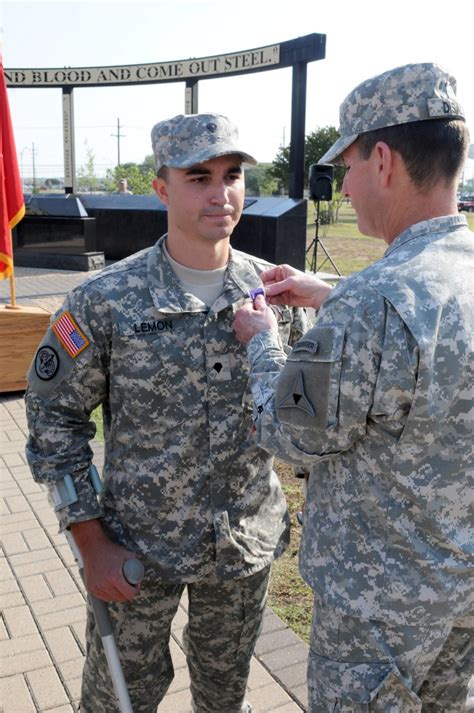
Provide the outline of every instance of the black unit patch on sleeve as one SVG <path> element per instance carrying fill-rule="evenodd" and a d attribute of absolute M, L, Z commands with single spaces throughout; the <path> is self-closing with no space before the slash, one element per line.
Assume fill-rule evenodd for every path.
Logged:
<path fill-rule="evenodd" d="M 60 363 L 58 354 L 51 346 L 43 346 L 38 351 L 35 358 L 35 372 L 38 377 L 43 380 L 49 380 L 53 378 L 58 371 Z"/>

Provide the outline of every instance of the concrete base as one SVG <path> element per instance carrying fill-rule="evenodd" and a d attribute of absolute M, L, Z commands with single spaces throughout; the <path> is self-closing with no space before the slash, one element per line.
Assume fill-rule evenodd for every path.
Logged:
<path fill-rule="evenodd" d="M 105 265 L 104 252 L 66 253 L 51 253 L 18 249 L 14 253 L 15 266 L 45 268 L 64 270 L 91 271 L 102 269 Z"/>

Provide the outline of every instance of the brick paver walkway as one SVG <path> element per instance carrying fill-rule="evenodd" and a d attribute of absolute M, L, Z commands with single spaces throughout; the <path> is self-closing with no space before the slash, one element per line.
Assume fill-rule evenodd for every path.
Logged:
<path fill-rule="evenodd" d="M 2 608 L 0 623 L 0 696 L 2 713 L 31 713 L 41 711 L 60 713 L 77 710 L 84 651 L 85 600 L 83 587 L 64 535 L 57 534 L 57 521 L 43 488 L 33 481 L 24 456 L 26 428 L 23 399 L 21 393 L 0 396 L 0 431 L 2 441 L 0 463 L 1 488 L 0 509 L 1 572 L 0 581 Z M 306 697 L 305 675 L 307 647 L 272 611 L 267 608 L 263 628 L 252 663 L 248 697 L 257 713 L 276 710 L 280 713 L 296 713 L 304 709 Z M 184 596 L 173 623 L 172 632 L 172 651 L 176 675 L 168 694 L 159 709 L 160 713 L 186 713 L 190 710 L 189 679 L 181 639 L 182 630 L 186 620 L 186 600 Z M 95 444 L 95 463 L 101 466 L 102 446 Z"/>

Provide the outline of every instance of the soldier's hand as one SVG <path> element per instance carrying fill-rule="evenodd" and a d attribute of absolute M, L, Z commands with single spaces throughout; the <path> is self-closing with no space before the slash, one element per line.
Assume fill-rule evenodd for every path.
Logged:
<path fill-rule="evenodd" d="M 263 296 L 258 295 L 253 303 L 246 303 L 236 312 L 233 325 L 233 329 L 238 340 L 244 344 L 247 344 L 251 337 L 262 331 L 269 330 L 273 330 L 278 331 L 278 325 L 276 317 L 273 311 L 267 304 Z"/>
<path fill-rule="evenodd" d="M 327 298 L 332 289 L 331 285 L 316 277 L 300 271 L 288 265 L 283 264 L 272 268 L 264 272 L 260 276 L 265 287 L 266 299 L 269 304 L 283 304 L 296 307 L 307 307 L 318 309 Z"/>
<path fill-rule="evenodd" d="M 135 558 L 136 554 L 113 542 L 105 535 L 98 520 L 92 520 L 70 526 L 71 530 L 82 557 L 84 565 L 84 575 L 85 585 L 89 593 L 105 601 L 118 601 L 122 602 L 131 600 L 140 592 L 140 585 L 133 586 L 128 583 L 122 572 L 123 565 L 126 560 Z"/>

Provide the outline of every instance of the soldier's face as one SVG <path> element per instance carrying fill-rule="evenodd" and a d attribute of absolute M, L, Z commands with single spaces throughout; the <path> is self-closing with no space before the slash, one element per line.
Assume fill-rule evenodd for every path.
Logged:
<path fill-rule="evenodd" d="M 245 186 L 241 159 L 237 154 L 215 158 L 187 169 L 167 168 L 167 179 L 157 178 L 153 183 L 157 195 L 168 208 L 168 230 L 171 235 L 182 235 L 190 239 L 218 241 L 229 237 L 240 219 L 243 207 Z"/>
<path fill-rule="evenodd" d="M 376 158 L 373 151 L 369 159 L 362 158 L 356 144 L 352 144 L 342 155 L 343 161 L 346 168 L 342 189 L 343 194 L 351 199 L 352 205 L 356 213 L 358 228 L 363 234 L 375 237 L 381 237 L 379 222 L 377 169 Z"/>

